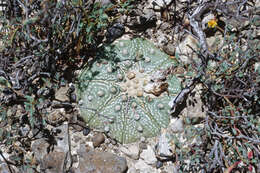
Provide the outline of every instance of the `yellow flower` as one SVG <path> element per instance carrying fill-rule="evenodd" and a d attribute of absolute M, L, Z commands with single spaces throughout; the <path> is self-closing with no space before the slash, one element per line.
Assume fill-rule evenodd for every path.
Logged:
<path fill-rule="evenodd" d="M 217 20 L 215 19 L 210 19 L 212 20 L 208 21 L 208 27 L 211 28 L 215 28 L 217 25 Z"/>

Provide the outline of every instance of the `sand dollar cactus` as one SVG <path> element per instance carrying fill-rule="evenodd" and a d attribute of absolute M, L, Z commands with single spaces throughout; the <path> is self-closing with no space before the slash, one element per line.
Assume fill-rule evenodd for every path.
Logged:
<path fill-rule="evenodd" d="M 79 77 L 79 83 L 77 87 L 77 91 L 81 115 L 84 119 L 89 127 L 103 131 L 121 143 L 128 143 L 136 141 L 142 137 L 152 137 L 158 135 L 160 129 L 168 126 L 170 119 L 169 112 L 170 108 L 168 104 L 170 100 L 181 90 L 180 83 L 177 77 L 172 74 L 172 69 L 174 62 L 169 56 L 162 52 L 147 40 L 138 38 L 130 40 L 121 40 L 109 46 L 104 47 L 103 51 L 99 51 L 98 55 L 93 62 L 89 64 L 87 68 L 82 71 Z"/>

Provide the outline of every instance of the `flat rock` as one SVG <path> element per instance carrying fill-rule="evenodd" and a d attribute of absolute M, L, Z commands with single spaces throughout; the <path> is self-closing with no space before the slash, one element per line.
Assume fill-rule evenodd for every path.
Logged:
<path fill-rule="evenodd" d="M 63 170 L 65 161 L 64 163 L 66 153 L 60 151 L 54 151 L 49 153 L 44 156 L 42 161 L 41 164 L 41 170 L 43 170 L 43 172 L 50 173 L 66 172 Z"/>
<path fill-rule="evenodd" d="M 125 30 L 124 26 L 122 24 L 118 23 L 115 24 L 111 27 L 107 29 L 106 37 L 108 42 L 111 43 L 116 39 L 120 37 L 124 34 Z"/>
<path fill-rule="evenodd" d="M 12 172 L 10 172 L 10 171 L 6 163 L 1 163 L 0 166 L 0 173 L 14 173 L 18 173 L 18 171 L 13 169 L 12 167 L 11 169 Z"/>
<path fill-rule="evenodd" d="M 55 109 L 50 112 L 49 113 L 47 117 L 48 121 L 50 121 L 50 123 L 57 124 L 58 122 L 65 121 L 65 115 L 66 113 L 64 108 L 58 108 L 60 109 Z"/>
<path fill-rule="evenodd" d="M 223 47 L 224 41 L 224 39 L 221 32 L 217 31 L 219 32 L 217 32 L 212 36 L 206 38 L 206 39 L 208 46 L 209 51 L 213 53 L 213 52 L 217 52 L 217 50 L 219 50 Z"/>
<path fill-rule="evenodd" d="M 98 2 L 103 6 L 108 6 L 106 5 L 112 4 L 110 0 L 96 0 L 95 3 Z"/>
<path fill-rule="evenodd" d="M 139 145 L 132 145 L 132 144 L 128 146 L 123 146 L 120 148 L 121 152 L 122 152 L 129 157 L 135 160 L 138 160 L 139 158 L 139 154 L 140 150 L 139 149 Z"/>
<path fill-rule="evenodd" d="M 71 162 L 71 158 L 69 157 L 68 156 L 65 163 L 64 160 L 66 158 L 66 154 L 69 150 L 69 146 L 68 129 L 68 125 L 69 124 L 65 123 L 64 124 L 58 127 L 52 129 L 58 134 L 55 136 L 55 140 L 56 144 L 51 152 L 49 152 L 51 148 L 50 144 L 45 140 L 43 139 L 39 139 L 33 142 L 31 147 L 34 154 L 36 160 L 40 165 L 42 170 L 43 170 L 47 173 L 49 173 L 62 172 L 63 170 L 68 168 Z M 66 163 L 66 165 L 63 164 Z"/>
<path fill-rule="evenodd" d="M 175 54 L 175 47 L 172 43 L 168 43 L 170 44 L 165 44 L 167 45 L 163 46 L 163 50 L 169 55 L 174 56 Z"/>
<path fill-rule="evenodd" d="M 152 28 L 156 26 L 156 23 L 157 19 L 155 14 L 153 10 L 145 8 L 146 9 L 141 9 L 135 10 L 135 12 L 137 15 L 137 16 L 129 18 L 128 17 L 127 24 L 130 29 L 141 31 L 144 31 L 150 28 Z"/>
<path fill-rule="evenodd" d="M 137 163 L 135 165 L 135 169 L 138 170 L 139 170 L 140 173 L 159 173 L 159 171 L 151 166 L 150 166 L 144 161 L 140 159 L 139 159 Z M 135 171 L 137 172 L 139 171 Z"/>
<path fill-rule="evenodd" d="M 149 2 L 153 3 L 151 4 L 156 4 L 156 5 L 155 9 L 159 9 L 165 7 L 171 3 L 173 1 L 171 0 L 154 0 Z"/>
<path fill-rule="evenodd" d="M 68 90 L 68 89 L 67 85 L 66 87 L 61 87 L 56 91 L 55 96 L 55 97 L 57 100 L 65 102 L 65 101 L 69 101 L 69 97 L 66 95 Z"/>
<path fill-rule="evenodd" d="M 179 173 L 178 167 L 174 164 L 172 163 L 170 164 L 169 164 L 165 167 L 165 171 L 171 173 Z"/>
<path fill-rule="evenodd" d="M 106 152 L 94 151 L 88 151 L 90 152 L 85 152 L 78 154 L 80 155 L 79 160 L 79 165 L 75 172 L 80 173 L 122 173 L 126 171 L 127 169 L 127 162 L 125 158 L 117 156 L 117 155 L 110 153 Z"/>
<path fill-rule="evenodd" d="M 168 128 L 169 128 L 171 132 L 175 133 L 179 133 L 184 131 L 184 124 L 182 118 L 173 118 L 170 123 Z"/>
<path fill-rule="evenodd" d="M 105 137 L 102 133 L 99 133 L 95 134 L 92 138 L 93 146 L 95 147 L 99 147 L 103 142 L 104 144 L 105 138 Z"/>
<path fill-rule="evenodd" d="M 198 41 L 194 38 L 192 36 L 188 35 L 189 36 L 186 36 L 184 40 L 179 44 L 178 44 L 176 48 L 175 53 L 179 55 L 180 60 L 185 64 L 188 64 L 192 62 L 192 59 L 197 60 L 198 60 L 198 58 L 197 54 L 192 50 L 197 50 L 198 48 Z"/>
<path fill-rule="evenodd" d="M 143 150 L 143 151 L 140 155 L 140 156 L 147 164 L 151 165 L 155 164 L 157 160 L 154 152 L 151 146 L 148 145 L 147 149 Z"/>
<path fill-rule="evenodd" d="M 137 170 L 133 167 L 132 167 L 128 169 L 127 172 L 128 173 L 137 173 Z"/>
<path fill-rule="evenodd" d="M 34 141 L 33 141 L 31 146 L 32 150 L 32 151 L 34 154 L 34 156 L 37 162 L 40 163 L 40 162 L 43 158 L 44 155 L 47 154 L 47 150 L 50 145 L 45 139 L 38 139 Z"/>
<path fill-rule="evenodd" d="M 165 129 L 162 129 L 162 132 L 159 138 L 159 140 L 157 144 L 156 151 L 156 155 L 158 159 L 159 157 L 159 160 L 167 160 L 173 157 L 173 152 L 175 152 L 174 149 L 175 151 L 175 146 L 172 145 L 170 139 L 168 138 L 168 134 L 169 135 Z"/>
<path fill-rule="evenodd" d="M 64 124 L 56 128 L 54 128 L 54 130 L 59 131 L 60 131 L 57 136 L 56 139 L 57 137 L 57 147 L 55 148 L 59 148 L 61 151 L 68 152 L 69 150 L 69 142 L 68 129 L 68 125 L 69 124 L 65 123 Z"/>

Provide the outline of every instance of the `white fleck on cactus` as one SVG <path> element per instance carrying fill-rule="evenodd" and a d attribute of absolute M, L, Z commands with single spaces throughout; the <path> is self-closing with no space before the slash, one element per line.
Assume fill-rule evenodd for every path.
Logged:
<path fill-rule="evenodd" d="M 84 119 L 89 127 L 106 132 L 111 138 L 115 139 L 121 143 L 129 143 L 138 140 L 142 137 L 152 137 L 157 135 L 162 127 L 164 128 L 168 126 L 170 119 L 168 103 L 173 96 L 181 90 L 179 79 L 172 74 L 169 69 L 174 65 L 174 61 L 169 56 L 162 52 L 149 42 L 143 39 L 137 38 L 130 40 L 122 40 L 112 45 L 105 47 L 96 58 L 94 62 L 81 72 L 77 89 L 78 98 L 81 102 L 80 107 L 81 115 Z"/>

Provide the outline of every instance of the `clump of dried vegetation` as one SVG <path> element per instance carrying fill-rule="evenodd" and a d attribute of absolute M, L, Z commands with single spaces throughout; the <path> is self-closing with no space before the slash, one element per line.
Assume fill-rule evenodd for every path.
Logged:
<path fill-rule="evenodd" d="M 34 166 L 35 162 L 25 157 L 26 152 L 30 150 L 31 141 L 35 140 L 40 132 L 47 138 L 51 138 L 53 134 L 45 127 L 48 123 L 46 116 L 47 108 L 53 106 L 55 91 L 61 86 L 67 85 L 71 82 L 75 82 L 75 77 L 73 72 L 83 66 L 86 61 L 95 54 L 97 48 L 102 42 L 106 36 L 105 31 L 114 21 L 119 15 L 127 13 L 131 6 L 131 0 L 123 1 L 117 3 L 100 5 L 94 1 L 82 0 L 63 1 L 51 0 L 9 0 L 11 1 L 0 0 L 0 39 L 0 99 L 1 103 L 0 110 L 0 153 L 2 157 L 2 146 L 4 146 L 12 151 L 16 151 L 14 147 L 19 148 L 10 161 L 6 160 L 9 165 L 15 165 L 19 167 L 29 167 Z M 65 107 L 66 111 L 72 108 L 71 103 L 65 103 L 60 102 L 57 107 Z M 71 97 L 71 102 L 75 102 L 75 95 Z M 19 140 L 19 146 L 16 145 Z"/>
<path fill-rule="evenodd" d="M 200 60 L 196 65 L 196 62 L 185 68 L 196 70 L 191 70 L 194 77 L 193 84 L 201 83 L 203 87 L 203 91 L 202 98 L 208 110 L 203 121 L 204 127 L 196 127 L 192 126 L 184 130 L 191 139 L 195 139 L 200 142 L 193 143 L 188 149 L 182 150 L 183 143 L 176 137 L 175 140 L 177 147 L 177 161 L 182 172 L 229 172 L 237 170 L 244 172 L 259 172 L 260 168 L 260 150 L 259 146 L 260 142 L 260 120 L 259 116 L 260 104 L 260 68 L 259 64 L 260 60 L 260 52 L 259 29 L 259 8 L 257 9 L 252 2 L 242 1 L 236 1 L 221 3 L 206 3 L 198 5 L 193 11 L 190 16 L 190 21 L 192 26 L 200 41 L 200 51 L 197 53 Z M 204 12 L 210 9 L 215 14 L 216 18 L 208 22 L 208 32 L 222 31 L 223 40 L 216 39 L 215 42 L 218 48 L 214 48 L 213 52 L 209 51 L 206 41 L 205 34 L 200 27 L 198 18 L 202 16 Z"/>

